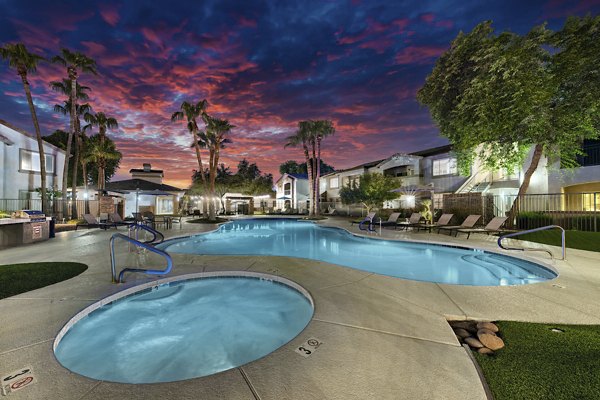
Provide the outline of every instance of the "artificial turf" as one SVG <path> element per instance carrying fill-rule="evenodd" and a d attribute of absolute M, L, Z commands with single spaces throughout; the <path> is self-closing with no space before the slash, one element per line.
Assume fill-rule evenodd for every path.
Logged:
<path fill-rule="evenodd" d="M 543 399 L 564 400 L 585 400 L 600 399 L 600 325 L 569 325 L 539 324 L 516 322 L 500 322 L 498 326 L 507 347 L 498 351 L 492 357 L 475 353 L 495 400 L 539 400 Z M 552 327 L 565 331 L 561 333 L 552 332 Z"/>
<path fill-rule="evenodd" d="M 0 265 L 0 299 L 12 296 L 40 288 L 69 279 L 82 273 L 87 269 L 87 265 L 79 263 L 69 262 L 41 262 L 37 263 L 31 263 Z"/>
<path fill-rule="evenodd" d="M 593 232 L 568 230 L 566 233 L 566 247 L 576 249 L 600 252 L 600 232 Z M 561 231 L 557 230 L 547 230 L 521 235 L 514 239 L 526 240 L 533 242 L 557 246 L 561 246 Z"/>

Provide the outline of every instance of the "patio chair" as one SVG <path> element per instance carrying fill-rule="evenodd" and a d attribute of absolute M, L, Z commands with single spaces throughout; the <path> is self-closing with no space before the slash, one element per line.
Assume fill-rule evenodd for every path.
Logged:
<path fill-rule="evenodd" d="M 328 215 L 330 216 L 335 214 L 336 213 L 336 209 L 334 208 L 328 207 L 328 210 L 321 215 Z"/>
<path fill-rule="evenodd" d="M 372 221 L 374 218 L 376 213 L 375 212 L 371 212 L 367 214 L 367 216 L 361 219 L 359 219 L 351 221 L 351 225 L 358 224 L 362 223 L 366 221 Z"/>
<path fill-rule="evenodd" d="M 85 226 L 89 228 L 100 228 L 105 230 L 111 227 L 117 228 L 117 225 L 114 223 L 104 223 L 98 222 L 94 216 L 90 214 L 84 214 L 83 216 L 86 223 L 80 223 L 76 224 L 76 226 L 75 230 L 77 230 L 79 226 Z"/>
<path fill-rule="evenodd" d="M 491 233 L 497 233 L 502 231 L 501 226 L 507 221 L 508 217 L 494 217 L 485 227 L 481 228 L 464 229 L 464 228 L 454 230 L 456 231 L 455 236 L 457 236 L 459 232 L 467 234 L 467 239 L 469 239 L 471 233 L 485 233 L 488 235 Z"/>
<path fill-rule="evenodd" d="M 421 213 L 415 212 L 410 217 L 408 222 L 400 222 L 396 224 L 395 229 L 398 229 L 398 227 L 401 227 L 401 229 L 407 229 L 410 227 L 414 227 L 420 224 L 420 221 L 422 217 Z"/>
<path fill-rule="evenodd" d="M 382 227 L 393 226 L 394 228 L 397 224 L 397 221 L 400 215 L 399 211 L 395 213 L 392 213 L 389 217 L 387 221 L 382 221 L 378 224 Z"/>
<path fill-rule="evenodd" d="M 424 230 L 428 230 L 431 234 L 431 230 L 435 228 L 443 227 L 444 226 L 448 226 L 454 214 L 442 214 L 436 223 L 432 225 L 428 224 L 420 224 L 416 225 L 417 231 Z"/>
<path fill-rule="evenodd" d="M 447 226 L 441 226 L 437 227 L 437 233 L 439 234 L 441 230 L 448 231 L 450 236 L 454 230 L 459 229 L 469 229 L 474 227 L 477 222 L 481 217 L 481 215 L 469 215 L 463 222 L 461 225 Z"/>
<path fill-rule="evenodd" d="M 111 222 L 117 225 L 124 226 L 128 226 L 133 225 L 137 222 L 135 221 L 127 221 L 123 220 L 121 216 L 116 212 L 109 214 L 109 218 Z"/>

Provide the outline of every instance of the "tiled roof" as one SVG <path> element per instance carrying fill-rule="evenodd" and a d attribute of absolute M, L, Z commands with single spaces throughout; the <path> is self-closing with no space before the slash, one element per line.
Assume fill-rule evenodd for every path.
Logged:
<path fill-rule="evenodd" d="M 134 190 L 138 189 L 146 191 L 156 190 L 165 191 L 182 191 L 184 190 L 170 185 L 164 184 L 160 184 L 149 181 L 142 179 L 130 179 L 124 180 L 111 182 L 106 184 L 106 190 Z"/>

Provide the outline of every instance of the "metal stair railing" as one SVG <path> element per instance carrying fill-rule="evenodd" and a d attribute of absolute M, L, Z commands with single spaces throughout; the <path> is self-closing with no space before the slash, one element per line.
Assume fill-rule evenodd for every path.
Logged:
<path fill-rule="evenodd" d="M 164 242 L 164 235 L 159 231 L 149 226 L 144 224 L 137 223 L 133 224 L 129 227 L 129 237 L 132 237 L 132 233 L 135 232 L 135 239 L 138 240 L 138 232 L 141 230 L 147 231 L 153 235 L 153 239 L 144 241 L 142 243 L 150 244 L 155 245 Z"/>
<path fill-rule="evenodd" d="M 169 273 L 173 266 L 173 262 L 171 256 L 166 252 L 159 249 L 148 243 L 141 242 L 135 239 L 120 233 L 116 233 L 111 236 L 110 241 L 111 270 L 113 283 L 123 283 L 123 277 L 125 272 L 141 272 L 152 275 L 165 275 Z M 159 255 L 165 258 L 167 262 L 167 266 L 164 270 L 133 268 L 126 268 L 122 269 L 117 278 L 114 244 L 116 239 L 120 239 Z"/>
<path fill-rule="evenodd" d="M 508 238 L 514 237 L 525 234 L 535 232 L 557 228 L 561 230 L 561 236 L 562 256 L 561 260 L 566 260 L 565 229 L 560 226 L 556 225 L 550 225 L 542 227 L 523 231 L 511 233 L 500 237 L 497 242 L 499 247 L 505 250 L 533 251 L 540 251 L 547 252 L 553 260 L 555 255 L 550 251 L 545 249 L 529 248 L 520 248 L 506 247 L 502 245 L 502 240 Z"/>

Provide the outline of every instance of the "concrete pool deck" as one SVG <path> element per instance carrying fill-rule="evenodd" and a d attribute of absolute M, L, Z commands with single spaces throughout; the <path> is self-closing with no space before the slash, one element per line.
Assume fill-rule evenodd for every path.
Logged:
<path fill-rule="evenodd" d="M 54 240 L 0 251 L 0 264 L 42 261 L 75 261 L 88 264 L 88 270 L 75 278 L 0 301 L 0 377 L 26 366 L 33 367 L 37 383 L 11 394 L 6 398 L 27 399 L 303 399 L 486 399 L 474 366 L 447 323 L 446 318 L 526 321 L 580 324 L 600 324 L 600 253 L 567 249 L 567 261 L 551 261 L 544 253 L 530 253 L 530 258 L 541 260 L 557 269 L 561 276 L 551 281 L 531 285 L 500 287 L 472 287 L 419 282 L 383 276 L 321 262 L 291 257 L 173 255 L 175 266 L 170 276 L 204 271 L 245 270 L 279 275 L 303 285 L 312 295 L 316 305 L 313 320 L 299 336 L 266 357 L 238 368 L 207 377 L 163 384 L 129 385 L 92 380 L 71 372 L 57 363 L 52 350 L 54 338 L 63 325 L 80 310 L 102 298 L 128 287 L 152 280 L 140 274 L 126 275 L 127 283 L 120 285 L 111 284 L 108 239 L 116 230 L 91 229 L 60 233 Z M 495 240 L 482 235 L 455 238 L 444 235 L 383 230 L 382 238 L 404 239 L 463 245 L 498 251 Z M 119 248 L 119 266 L 164 265 L 153 255 L 129 253 L 123 243 Z M 165 230 L 165 236 L 172 237 L 215 229 L 213 225 L 183 224 L 183 229 Z M 304 358 L 293 350 L 312 336 L 324 342 L 310 357 Z M 341 218 L 330 218 L 318 223 L 341 227 L 358 234 L 358 228 Z M 502 252 L 520 257 L 522 252 Z"/>

